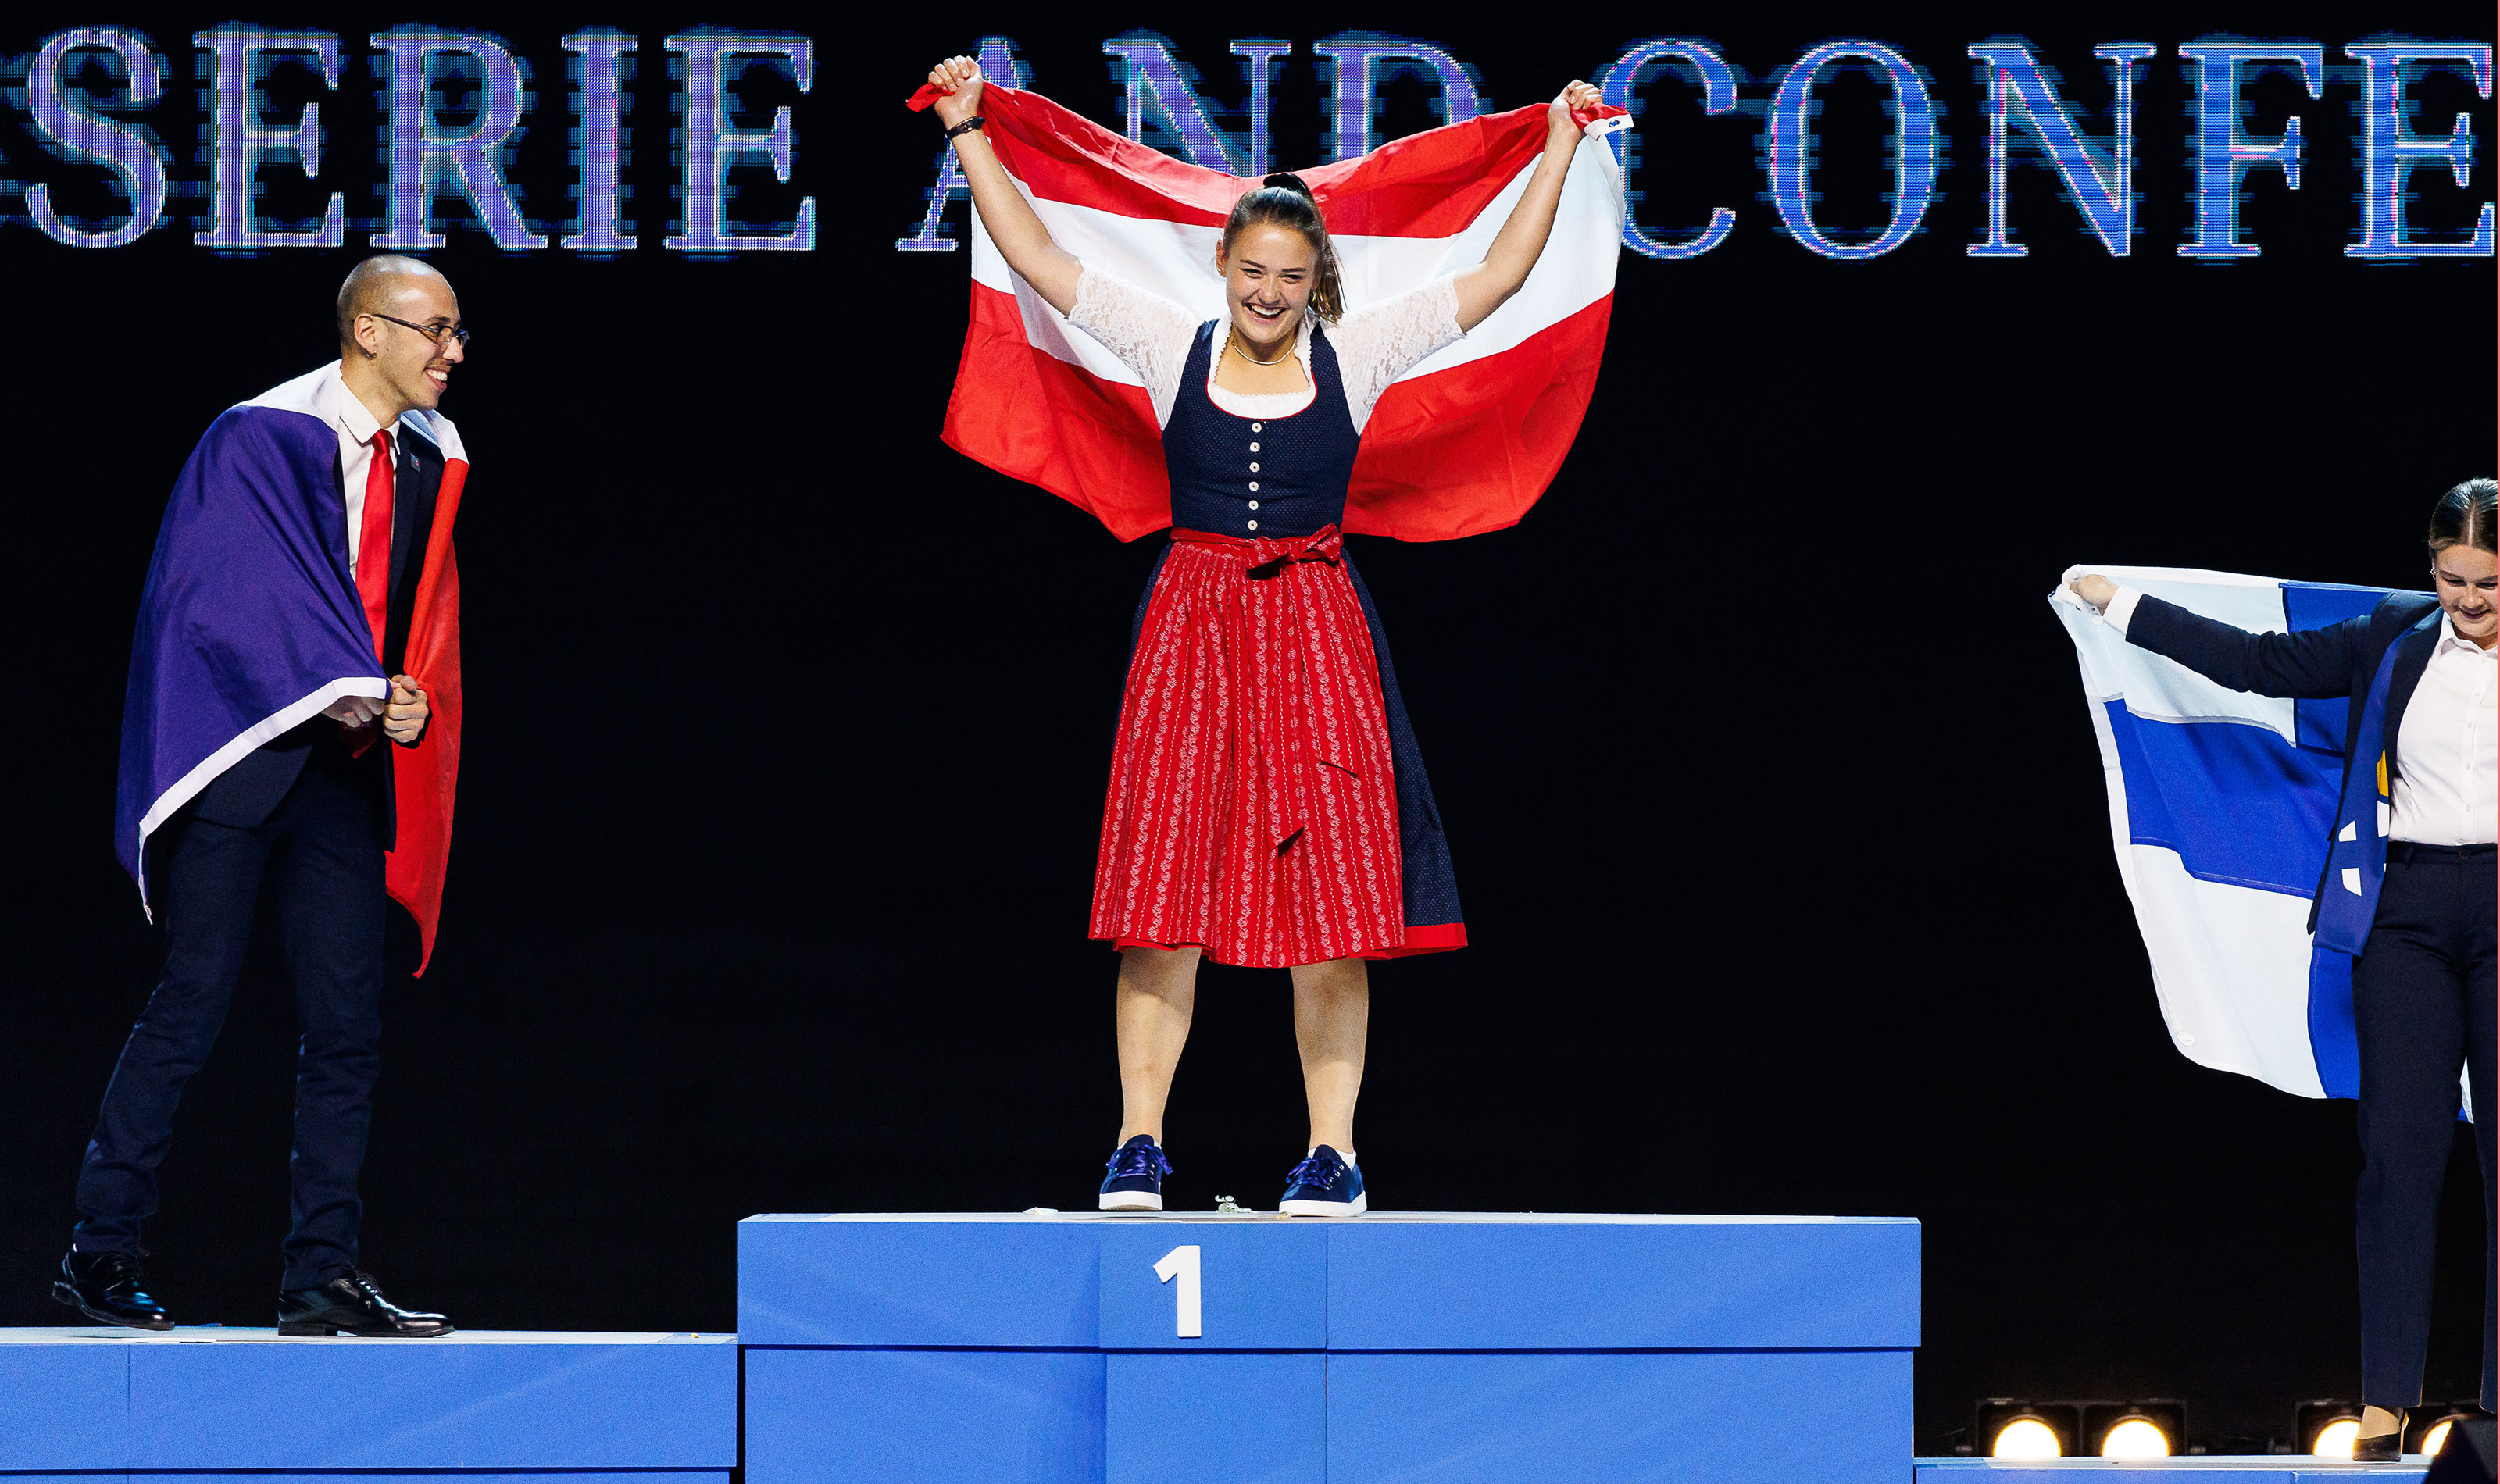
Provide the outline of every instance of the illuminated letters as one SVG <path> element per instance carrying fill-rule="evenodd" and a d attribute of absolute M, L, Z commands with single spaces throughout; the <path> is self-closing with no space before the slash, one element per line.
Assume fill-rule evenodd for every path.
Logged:
<path fill-rule="evenodd" d="M 1150 113 L 1163 119 L 1179 138 L 1192 164 L 1230 175 L 1236 169 L 1230 150 L 1216 130 L 1192 82 L 1184 77 L 1167 39 L 1148 33 L 1126 36 L 1104 43 L 1104 54 L 1123 57 L 1126 131 L 1130 140 L 1142 142 L 1144 122 Z"/>
<path fill-rule="evenodd" d="M 1972 46 L 1967 54 L 1989 65 L 1990 189 L 1988 238 L 1966 249 L 1974 257 L 2023 257 L 2029 249 L 2009 240 L 2008 177 L 2012 115 L 2019 111 L 2062 180 L 2065 191 L 2111 256 L 2128 256 L 2133 233 L 2132 70 L 2134 62 L 2154 55 L 2158 48 L 2147 43 L 2110 43 L 2094 48 L 2093 55 L 2113 64 L 2113 132 L 2108 169 L 2077 126 L 2024 42 L 2013 41 Z"/>
<path fill-rule="evenodd" d="M 261 126 L 258 108 L 259 55 L 269 52 L 311 52 L 317 58 L 325 87 L 335 90 L 340 82 L 340 52 L 337 35 L 325 32 L 270 32 L 230 29 L 196 33 L 193 44 L 213 54 L 213 102 L 209 135 L 212 150 L 212 226 L 194 236 L 195 245 L 222 248 L 287 246 L 334 247 L 345 243 L 344 193 L 331 193 L 320 225 L 308 230 L 279 230 L 262 227 L 253 209 L 256 171 L 263 160 L 291 160 L 310 177 L 318 178 L 324 142 L 316 104 L 304 107 L 292 128 L 272 129 Z"/>
<path fill-rule="evenodd" d="M 389 166 L 386 192 L 388 230 L 371 240 L 373 247 L 397 250 L 444 247 L 446 238 L 432 230 L 431 207 L 441 176 L 446 166 L 498 247 L 519 249 L 545 247 L 545 238 L 528 231 L 503 174 L 502 158 L 518 130 L 524 104 L 520 68 L 509 50 L 489 36 L 409 29 L 373 34 L 370 45 L 386 55 L 385 155 Z M 436 57 L 472 59 L 479 73 L 475 123 L 459 133 L 445 133 L 438 124 L 432 63 Z"/>
<path fill-rule="evenodd" d="M 950 145 L 940 145 L 937 179 L 927 195 L 923 218 L 915 235 L 897 241 L 898 251 L 954 251 L 958 244 L 954 239 L 940 235 L 945 208 L 957 193 L 969 191 Z M 984 37 L 975 57 L 985 79 L 1020 88 L 1029 85 L 1026 72 L 1013 56 L 1011 40 L 1003 37 Z"/>
<path fill-rule="evenodd" d="M 150 231 L 163 210 L 167 194 L 167 167 L 157 149 L 141 133 L 74 102 L 65 85 L 72 52 L 97 48 L 111 53 L 128 81 L 128 106 L 143 107 L 155 103 L 162 90 L 162 69 L 144 37 L 123 29 L 87 28 L 60 32 L 49 39 L 33 59 L 27 73 L 27 99 L 34 128 L 56 151 L 98 162 L 114 172 L 117 191 L 131 200 L 130 214 L 118 226 L 90 230 L 73 224 L 56 213 L 49 187 L 40 183 L 27 185 L 24 197 L 36 226 L 54 241 L 82 247 L 119 247 Z"/>
<path fill-rule="evenodd" d="M 682 127 L 684 233 L 665 239 L 667 248 L 681 250 L 812 250 L 815 240 L 815 198 L 803 197 L 795 222 L 785 234 L 731 233 L 726 217 L 727 173 L 739 160 L 761 156 L 784 184 L 790 179 L 796 145 L 788 106 L 776 108 L 771 126 L 758 131 L 733 128 L 728 73 L 732 57 L 773 57 L 786 60 L 802 94 L 812 84 L 812 43 L 805 37 L 707 31 L 683 32 L 668 39 L 668 48 L 683 58 Z"/>
<path fill-rule="evenodd" d="M 1773 99 L 1771 171 L 1774 203 L 1786 226 L 1799 242 L 1823 257 L 1866 260 L 1899 247 L 1916 230 L 1931 199 L 1936 168 L 1935 108 L 1915 68 L 1898 51 L 1870 40 L 1846 40 L 1827 43 L 1807 51 L 1786 73 Z M 1834 62 L 1846 59 L 1873 61 L 1884 69 L 1891 84 L 1895 178 L 1891 220 L 1882 234 L 1866 243 L 1841 243 L 1823 235 L 1812 218 L 1812 202 L 1817 194 L 1808 185 L 1812 152 L 1813 87 L 1820 72 Z"/>
<path fill-rule="evenodd" d="M 2311 42 L 2270 43 L 2210 41 L 2179 47 L 2179 53 L 2196 63 L 2195 145 L 2197 237 L 2177 248 L 2181 256 L 2207 258 L 2256 257 L 2260 248 L 2238 241 L 2237 213 L 2244 177 L 2254 168 L 2282 170 L 2288 189 L 2299 189 L 2303 148 L 2300 116 L 2288 114 L 2283 136 L 2261 141 L 2246 134 L 2241 88 L 2244 65 L 2294 67 L 2313 100 L 2321 95 L 2322 48 Z"/>
<path fill-rule="evenodd" d="M 1292 44 L 1284 40 L 1255 40 L 1234 41 L 1229 50 L 1242 59 L 1240 65 L 1249 89 L 1249 120 L 1246 174 L 1254 178 L 1271 172 L 1270 125 L 1270 84 L 1273 62 L 1292 52 Z"/>
<path fill-rule="evenodd" d="M 566 36 L 561 44 L 574 60 L 568 64 L 578 85 L 580 123 L 572 135 L 572 153 L 579 173 L 579 230 L 559 239 L 560 248 L 598 252 L 633 249 L 640 244 L 624 223 L 620 171 L 626 155 L 623 125 L 625 56 L 637 47 L 636 37 L 610 32 L 583 32 Z"/>
<path fill-rule="evenodd" d="M 1632 110 L 1639 75 L 1652 64 L 1672 58 L 1693 66 L 1702 83 L 1704 113 L 1717 114 L 1731 111 L 1736 106 L 1735 80 L 1731 69 L 1707 43 L 1696 40 L 1659 39 L 1630 48 L 1605 74 L 1599 87 L 1606 103 Z M 1670 259 L 1695 257 L 1719 245 L 1732 229 L 1736 213 L 1727 208 L 1714 208 L 1710 222 L 1697 236 L 1675 242 L 1650 237 L 1628 210 L 1624 235 L 1626 245 L 1648 256 Z M 1617 136 L 1627 177 L 1634 163 L 1634 132 L 1627 130 Z M 1632 200 L 1637 202 L 1641 193 L 1632 191 Z"/>
<path fill-rule="evenodd" d="M 2364 62 L 2361 113 L 2364 121 L 2362 242 L 2345 247 L 2348 256 L 2378 259 L 2433 256 L 2491 256 L 2494 251 L 2493 205 L 2484 204 L 2473 239 L 2454 242 L 2418 242 L 2408 238 L 2404 218 L 2405 186 L 2410 173 L 2437 161 L 2448 163 L 2459 187 L 2469 183 L 2473 152 L 2473 125 L 2469 115 L 2457 114 L 2446 139 L 2418 137 L 2410 132 L 2403 71 L 2408 62 L 2456 65 L 2470 72 L 2480 97 L 2492 96 L 2492 48 L 2486 45 L 2448 45 L 2404 42 L 2356 44 L 2345 48 L 2345 55 Z"/>
<path fill-rule="evenodd" d="M 1335 62 L 1330 160 L 1344 159 L 1369 151 L 1380 143 L 1374 121 L 1375 66 L 1383 64 L 1428 68 L 1438 81 L 1441 93 L 1439 108 L 1444 123 L 1457 123 L 1479 115 L 1484 110 L 1469 72 L 1443 48 L 1419 41 L 1352 37 L 1316 44 L 1313 51 Z"/>

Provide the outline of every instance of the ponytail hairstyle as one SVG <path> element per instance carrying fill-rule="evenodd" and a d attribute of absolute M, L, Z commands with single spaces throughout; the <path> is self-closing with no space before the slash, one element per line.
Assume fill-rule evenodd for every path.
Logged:
<path fill-rule="evenodd" d="M 2495 534 L 2500 534 L 2500 520 L 2495 520 L 2495 504 L 2500 502 L 2500 483 L 2490 478 L 2476 478 L 2461 482 L 2445 493 L 2436 503 L 2430 518 L 2427 538 L 2428 550 L 2434 556 L 2451 546 L 2469 545 L 2487 552 L 2495 551 Z"/>
<path fill-rule="evenodd" d="M 1259 185 L 1237 198 L 1225 224 L 1221 241 L 1223 251 L 1229 256 L 1239 234 L 1253 224 L 1273 224 L 1299 232 L 1315 249 L 1314 278 L 1307 305 L 1323 323 L 1333 325 L 1344 311 L 1340 273 L 1330 236 L 1311 190 L 1299 177 L 1289 173 L 1268 174 Z"/>

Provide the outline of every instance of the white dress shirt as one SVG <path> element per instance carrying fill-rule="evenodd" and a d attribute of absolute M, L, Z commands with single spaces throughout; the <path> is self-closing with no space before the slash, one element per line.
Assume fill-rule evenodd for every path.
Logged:
<path fill-rule="evenodd" d="M 2500 650 L 2486 650 L 2456 633 L 2449 616 L 2442 613 L 2438 642 L 2400 723 L 2396 748 L 2398 766 L 2389 812 L 2388 838 L 2422 844 L 2452 845 L 2491 843 L 2500 833 L 2500 792 L 2495 792 L 2495 773 L 2500 773 L 2500 738 L 2495 737 L 2494 675 L 2500 671 Z M 2122 587 L 2101 616 L 2123 636 L 2142 594 Z"/>
<path fill-rule="evenodd" d="M 2396 747 L 2399 772 L 2393 783 L 2389 838 L 2432 845 L 2490 844 L 2500 832 L 2500 793 L 2495 793 L 2495 726 L 2494 674 L 2500 670 L 2500 656 L 2456 633 L 2449 615 L 2442 613 L 2438 642 L 2402 719 Z"/>
<path fill-rule="evenodd" d="M 334 374 L 323 379 L 314 395 L 314 403 L 336 432 L 339 439 L 345 509 L 346 536 L 351 577 L 355 572 L 360 554 L 364 503 L 373 447 L 372 440 L 380 424 L 334 371 Z M 394 426 L 392 436 L 395 474 L 401 465 L 397 452 L 405 432 Z"/>

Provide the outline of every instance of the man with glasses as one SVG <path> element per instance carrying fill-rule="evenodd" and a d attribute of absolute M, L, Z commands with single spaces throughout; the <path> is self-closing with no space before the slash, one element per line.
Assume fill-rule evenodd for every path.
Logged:
<path fill-rule="evenodd" d="M 137 624 L 123 726 L 115 842 L 167 943 L 164 967 L 115 1068 L 75 1188 L 79 1220 L 53 1297 L 105 1323 L 165 1331 L 175 1321 L 140 1285 L 140 1224 L 157 1209 L 157 1175 L 185 1081 L 204 1064 L 233 994 L 256 914 L 265 912 L 292 984 L 300 1026 L 288 1231 L 278 1313 L 280 1334 L 429 1337 L 452 1332 L 444 1317 L 392 1306 L 359 1267 L 357 1190 L 378 1060 L 387 895 L 408 906 L 430 952 L 458 752 L 457 575 L 448 537 L 468 462 L 455 430 L 436 409 L 468 342 L 455 297 L 442 274 L 417 259 L 378 255 L 351 271 L 336 299 L 339 359 L 220 415 L 186 464 L 167 507 Z"/>

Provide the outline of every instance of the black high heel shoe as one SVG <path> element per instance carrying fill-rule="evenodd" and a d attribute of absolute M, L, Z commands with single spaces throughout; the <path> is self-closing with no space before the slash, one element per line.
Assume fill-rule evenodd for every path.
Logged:
<path fill-rule="evenodd" d="M 2394 1431 L 2364 1437 L 2356 1437 L 2352 1449 L 2352 1462 L 2368 1464 L 2393 1464 L 2401 1461 L 2405 1425 L 2405 1414 L 2400 1411 L 2396 1413 L 2397 1425 Z"/>

